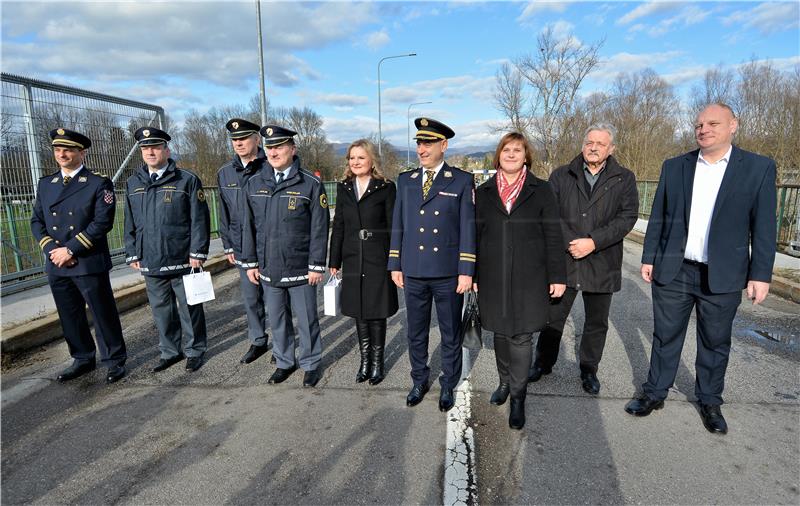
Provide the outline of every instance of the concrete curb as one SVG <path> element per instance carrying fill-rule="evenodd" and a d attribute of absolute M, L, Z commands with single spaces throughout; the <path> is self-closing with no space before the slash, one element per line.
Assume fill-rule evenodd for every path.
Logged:
<path fill-rule="evenodd" d="M 771 283 L 770 284 L 770 294 L 776 295 L 796 303 L 800 304 L 800 284 L 786 278 L 773 274 Z M 644 241 L 644 234 L 633 229 L 625 238 L 642 245 Z"/>
<path fill-rule="evenodd" d="M 3 362 L 18 354 L 59 339 L 63 336 L 61 324 L 57 313 L 54 312 L 39 318 L 2 331 L 2 342 L 0 342 L 0 352 L 3 356 Z M 115 291 L 114 295 L 118 310 L 122 313 L 148 303 L 144 279 L 138 283 Z M 223 255 L 211 259 L 203 265 L 205 270 L 215 274 L 233 266 L 227 261 L 227 257 Z M 89 317 L 91 324 L 91 315 Z"/>

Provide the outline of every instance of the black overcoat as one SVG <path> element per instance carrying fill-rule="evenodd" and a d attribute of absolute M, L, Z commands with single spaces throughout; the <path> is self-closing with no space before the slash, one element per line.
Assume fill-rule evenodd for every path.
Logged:
<path fill-rule="evenodd" d="M 564 239 L 563 258 L 567 265 L 568 286 L 580 290 L 605 293 L 615 292 L 621 290 L 621 271 L 624 237 L 633 229 L 638 217 L 638 195 L 634 173 L 620 165 L 613 156 L 609 157 L 591 195 L 586 192 L 583 170 L 584 158 L 579 154 L 570 164 L 557 168 L 551 175 L 549 181 L 558 202 Z M 569 242 L 577 238 L 592 238 L 596 246 L 595 251 L 576 261 L 568 252 Z"/>
<path fill-rule="evenodd" d="M 562 245 L 563 241 L 555 198 L 548 183 L 529 173 L 509 214 L 500 200 L 495 175 L 476 190 L 477 268 L 478 298 L 483 329 L 510 336 L 538 331 L 547 323 L 550 299 L 549 284 L 566 284 L 566 276 Z"/>
<path fill-rule="evenodd" d="M 393 210 L 396 197 L 396 188 L 393 182 L 372 178 L 365 193 L 360 200 L 356 199 L 353 180 L 348 180 L 337 185 L 337 199 L 331 238 L 329 267 L 340 268 L 343 282 L 340 298 L 342 314 L 361 319 L 383 319 L 395 314 L 398 309 L 397 291 L 387 267 Z"/>

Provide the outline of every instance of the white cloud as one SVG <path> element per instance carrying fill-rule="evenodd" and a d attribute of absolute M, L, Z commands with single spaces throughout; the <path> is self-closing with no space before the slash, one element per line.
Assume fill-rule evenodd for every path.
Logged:
<path fill-rule="evenodd" d="M 390 42 L 390 38 L 388 34 L 385 29 L 380 31 L 371 33 L 367 36 L 366 43 L 367 47 L 373 50 L 379 49 L 379 48 L 384 46 Z"/>
<path fill-rule="evenodd" d="M 677 9 L 686 4 L 668 1 L 654 1 L 641 4 L 617 20 L 616 24 L 621 25 L 628 24 L 638 19 L 655 14 Z"/>
<path fill-rule="evenodd" d="M 376 133 L 378 129 L 377 118 L 369 116 L 357 116 L 344 119 L 327 117 L 323 118 L 323 127 L 330 142 L 334 142 L 349 143 L 358 138 L 369 137 L 372 133 Z"/>
<path fill-rule="evenodd" d="M 382 97 L 383 101 L 407 105 L 410 102 L 431 100 L 435 101 L 444 99 L 451 100 L 473 99 L 489 103 L 492 99 L 495 77 L 477 77 L 470 75 L 463 75 L 415 82 L 403 87 L 388 88 L 383 93 Z"/>
<path fill-rule="evenodd" d="M 800 24 L 800 5 L 795 1 L 790 2 L 778 2 L 762 3 L 750 10 L 742 10 L 734 12 L 722 21 L 727 25 L 738 24 L 742 24 L 746 27 L 756 29 L 762 33 L 767 34 L 788 30 L 797 29 Z"/>
<path fill-rule="evenodd" d="M 657 37 L 665 34 L 676 27 L 693 25 L 704 21 L 711 13 L 711 11 L 701 9 L 696 6 L 688 6 L 680 11 L 678 14 L 669 18 L 662 20 L 654 26 L 648 30 L 648 34 L 653 37 Z"/>
<path fill-rule="evenodd" d="M 602 61 L 596 70 L 591 73 L 590 77 L 595 80 L 600 81 L 612 81 L 620 72 L 637 72 L 649 67 L 656 68 L 679 57 L 683 54 L 681 51 L 665 51 L 667 52 L 645 53 L 636 54 L 625 52 L 617 53 Z"/>
<path fill-rule="evenodd" d="M 349 107 L 363 105 L 369 103 L 369 98 L 359 95 L 355 95 L 331 93 L 327 94 L 319 93 L 314 96 L 314 101 L 336 106 Z"/>
<path fill-rule="evenodd" d="M 523 10 L 517 19 L 518 22 L 524 21 L 541 12 L 547 12 L 545 11 L 561 13 L 565 11 L 569 3 L 570 2 L 557 2 L 541 1 L 537 0 L 528 3 Z"/>

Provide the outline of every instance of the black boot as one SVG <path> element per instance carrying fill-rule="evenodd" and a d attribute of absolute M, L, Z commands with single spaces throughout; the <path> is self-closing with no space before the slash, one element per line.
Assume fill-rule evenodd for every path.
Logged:
<path fill-rule="evenodd" d="M 509 427 L 516 430 L 521 430 L 525 424 L 525 397 L 512 397 L 510 405 Z"/>
<path fill-rule="evenodd" d="M 382 382 L 384 378 L 384 355 L 385 341 L 387 326 L 387 319 L 381 319 L 379 320 L 371 320 L 369 323 L 370 328 L 371 350 L 371 375 L 369 381 L 370 385 L 376 385 Z"/>
<path fill-rule="evenodd" d="M 369 326 L 367 320 L 356 319 L 356 326 L 360 355 L 360 367 L 356 376 L 356 382 L 359 383 L 366 381 L 369 377 L 370 353 L 370 337 Z"/>

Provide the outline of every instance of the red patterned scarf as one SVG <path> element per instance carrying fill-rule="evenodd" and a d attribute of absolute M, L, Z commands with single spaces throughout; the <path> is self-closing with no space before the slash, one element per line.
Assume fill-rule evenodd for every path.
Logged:
<path fill-rule="evenodd" d="M 502 171 L 498 170 L 497 173 L 497 182 L 498 190 L 501 201 L 509 214 L 520 192 L 526 178 L 527 168 L 523 167 L 521 174 L 513 184 L 509 184 Z"/>

